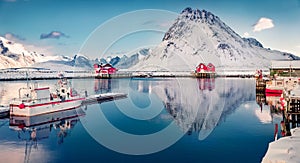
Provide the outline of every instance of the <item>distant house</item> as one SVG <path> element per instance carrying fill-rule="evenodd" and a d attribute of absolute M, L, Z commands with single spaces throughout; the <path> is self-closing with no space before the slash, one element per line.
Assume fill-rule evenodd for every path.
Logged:
<path fill-rule="evenodd" d="M 94 64 L 94 69 L 96 76 L 96 78 L 110 78 L 112 74 L 115 74 L 117 70 L 117 69 L 112 66 L 112 65 L 107 63 L 107 64 L 104 65 L 100 64 L 101 65 L 97 64 Z"/>
<path fill-rule="evenodd" d="M 203 63 L 200 63 L 196 68 L 196 73 L 204 73 L 208 71 L 208 70 L 207 66 Z"/>
<path fill-rule="evenodd" d="M 214 77 L 215 75 L 215 66 L 211 63 L 210 63 L 206 65 L 204 63 L 200 63 L 196 68 L 195 73 L 195 77 L 205 78 L 209 77 L 207 78 Z"/>
<path fill-rule="evenodd" d="M 211 63 L 210 62 L 207 66 L 207 71 L 215 73 L 215 66 Z"/>
<path fill-rule="evenodd" d="M 270 72 L 272 76 L 275 74 L 277 74 L 279 76 L 300 76 L 300 60 L 276 60 L 272 61 L 271 60 L 271 65 Z"/>

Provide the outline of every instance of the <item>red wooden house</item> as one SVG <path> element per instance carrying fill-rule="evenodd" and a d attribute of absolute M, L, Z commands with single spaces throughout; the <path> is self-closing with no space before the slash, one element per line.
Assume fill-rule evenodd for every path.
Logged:
<path fill-rule="evenodd" d="M 207 72 L 208 68 L 207 67 L 204 63 L 200 63 L 196 68 L 196 73 L 203 73 Z"/>
<path fill-rule="evenodd" d="M 211 63 L 210 62 L 207 66 L 207 71 L 210 72 L 215 73 L 215 66 Z"/>
<path fill-rule="evenodd" d="M 96 74 L 96 78 L 110 78 L 112 74 L 115 74 L 117 70 L 117 69 L 112 66 L 112 65 L 108 63 L 104 65 L 100 64 L 101 65 L 97 64 L 94 64 L 94 69 Z"/>
<path fill-rule="evenodd" d="M 203 64 L 205 63 L 200 63 L 196 68 L 195 72 L 195 76 L 198 77 L 203 78 L 207 78 L 208 76 L 208 78 L 216 76 L 215 75 L 215 66 L 211 63 L 210 63 L 207 65 Z"/>

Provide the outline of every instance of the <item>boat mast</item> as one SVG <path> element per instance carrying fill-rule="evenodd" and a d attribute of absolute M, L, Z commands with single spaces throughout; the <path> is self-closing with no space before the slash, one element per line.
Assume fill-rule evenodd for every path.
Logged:
<path fill-rule="evenodd" d="M 29 88 L 29 84 L 28 75 L 28 69 L 27 67 L 26 76 L 27 84 L 27 88 Z"/>
<path fill-rule="evenodd" d="M 290 78 L 291 76 L 292 69 L 291 66 L 292 68 L 291 63 L 292 62 L 290 58 Z"/>

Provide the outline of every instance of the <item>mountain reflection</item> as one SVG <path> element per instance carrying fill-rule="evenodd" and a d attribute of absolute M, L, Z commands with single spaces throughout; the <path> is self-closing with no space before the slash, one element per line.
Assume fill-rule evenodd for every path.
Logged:
<path fill-rule="evenodd" d="M 173 118 L 178 126 L 185 132 L 189 134 L 195 132 L 199 133 L 199 139 L 202 140 L 206 138 L 213 130 L 217 125 L 225 121 L 226 117 L 235 111 L 237 107 L 247 101 L 254 100 L 255 98 L 255 83 L 250 78 L 249 80 L 243 79 L 232 79 L 228 80 L 223 78 L 209 79 L 193 79 L 195 80 L 179 78 L 180 79 L 156 80 L 139 80 L 131 81 L 130 86 L 131 89 L 144 93 L 155 93 L 162 101 L 166 110 Z M 136 97 L 130 97 L 134 100 Z"/>

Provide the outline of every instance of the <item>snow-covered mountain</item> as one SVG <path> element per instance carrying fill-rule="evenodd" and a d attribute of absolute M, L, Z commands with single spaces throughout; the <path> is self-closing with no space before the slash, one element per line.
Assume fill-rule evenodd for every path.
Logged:
<path fill-rule="evenodd" d="M 104 63 L 109 63 L 116 67 L 117 68 L 122 69 L 126 69 L 131 67 L 135 65 L 141 60 L 145 58 L 150 52 L 150 49 L 148 48 L 143 48 L 145 49 L 140 49 L 140 50 L 133 54 L 128 55 L 124 55 L 121 57 L 117 56 L 113 57 L 102 58 L 99 60 L 100 59 L 96 59 L 96 63 L 101 63 L 106 64 Z"/>
<path fill-rule="evenodd" d="M 88 57 L 80 54 L 76 54 L 73 58 L 67 57 L 63 58 L 65 59 L 50 60 L 43 62 L 39 62 L 34 64 L 33 66 L 36 67 L 40 67 L 53 70 L 56 71 L 75 70 L 91 70 L 94 63 L 94 61 L 89 59 Z"/>
<path fill-rule="evenodd" d="M 44 57 L 42 54 L 38 54 L 35 52 L 31 52 L 26 50 L 22 44 L 16 43 L 7 39 L 3 38 L 5 37 L 0 37 L 0 68 L 4 68 L 19 67 L 29 66 L 44 59 Z"/>
<path fill-rule="evenodd" d="M 211 62 L 215 65 L 217 69 L 251 69 L 266 68 L 270 67 L 271 60 L 290 59 L 300 59 L 295 55 L 266 48 L 258 41 L 254 38 L 242 38 L 228 26 L 217 16 L 208 11 L 196 9 L 186 8 L 182 12 L 174 22 L 164 36 L 161 43 L 156 47 L 149 49 L 143 49 L 133 54 L 120 56 L 101 58 L 93 60 L 83 55 L 78 54 L 73 57 L 59 56 L 47 56 L 26 50 L 23 45 L 0 37 L 0 68 L 5 68 L 31 66 L 40 67 L 56 70 L 81 69 L 92 69 L 94 63 L 109 63 L 120 69 L 160 71 L 193 71 L 197 65 L 202 62 L 207 63 Z"/>
<path fill-rule="evenodd" d="M 29 51 L 20 43 L 15 42 L 7 39 L 3 37 L 0 37 L 0 69 L 9 68 L 13 68 L 24 67 L 28 66 L 33 67 L 47 68 L 48 69 L 61 71 L 65 70 L 84 69 L 91 69 L 95 61 L 91 60 L 85 56 L 80 54 L 76 54 L 73 58 L 71 57 L 61 55 L 49 56 L 31 51 Z"/>
<path fill-rule="evenodd" d="M 271 64 L 270 60 L 287 59 L 298 59 L 300 58 L 291 54 L 264 48 L 262 44 L 253 38 L 243 38 L 236 33 L 219 18 L 210 12 L 203 10 L 189 8 L 185 8 L 173 24 L 165 34 L 161 43 L 156 47 L 150 50 L 150 54 L 130 69 L 159 70 L 182 71 L 189 71 L 194 70 L 197 65 L 202 62 L 206 63 L 211 62 L 218 68 L 231 69 L 238 69 L 242 68 L 247 69 L 268 68 Z"/>

